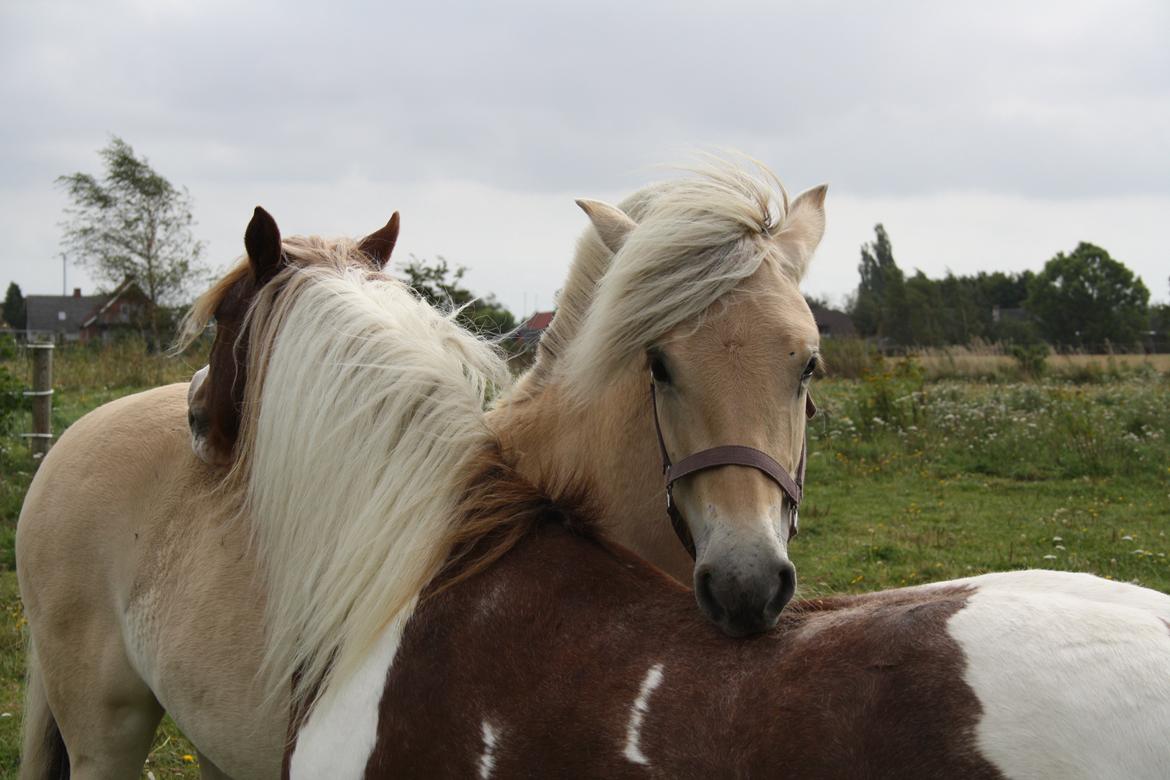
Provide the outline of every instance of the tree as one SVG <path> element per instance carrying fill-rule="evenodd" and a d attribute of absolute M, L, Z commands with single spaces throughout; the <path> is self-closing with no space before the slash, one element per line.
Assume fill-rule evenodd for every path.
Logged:
<path fill-rule="evenodd" d="M 25 304 L 21 289 L 15 282 L 11 282 L 7 289 L 6 295 L 3 304 L 1 319 L 14 329 L 23 330 L 26 326 L 27 321 Z"/>
<path fill-rule="evenodd" d="M 1052 343 L 1098 349 L 1107 344 L 1130 346 L 1138 341 L 1148 321 L 1148 288 L 1124 264 L 1111 258 L 1106 250 L 1082 241 L 1071 254 L 1057 253 L 1029 283 L 1026 307 L 1038 319 L 1042 332 Z"/>
<path fill-rule="evenodd" d="M 479 333 L 495 337 L 511 332 L 516 326 L 515 316 L 496 300 L 494 294 L 479 298 L 461 285 L 461 281 L 467 269 L 462 266 L 451 269 L 446 259 L 440 256 L 432 265 L 413 256 L 403 270 L 407 277 L 407 283 L 431 305 L 441 309 L 455 308 L 461 310 L 458 317 L 461 324 Z"/>
<path fill-rule="evenodd" d="M 179 189 L 150 167 L 146 159 L 137 157 L 132 148 L 120 138 L 115 137 L 99 153 L 105 167 L 104 178 L 100 181 L 90 174 L 78 173 L 58 177 L 57 181 L 66 191 L 72 203 L 66 210 L 62 243 L 80 263 L 92 269 L 98 278 L 114 287 L 128 278 L 135 279 L 151 299 L 150 325 L 155 349 L 160 344 L 157 306 L 179 303 L 193 284 L 201 281 L 207 272 L 200 262 L 204 245 L 193 237 L 192 201 L 186 189 Z"/>
<path fill-rule="evenodd" d="M 910 343 L 909 324 L 905 317 L 904 307 L 905 303 L 904 275 L 898 267 L 893 255 L 891 242 L 882 224 L 875 227 L 875 241 L 861 246 L 861 261 L 859 265 L 860 283 L 852 304 L 850 314 L 859 332 L 863 335 L 885 338 L 899 344 Z"/>

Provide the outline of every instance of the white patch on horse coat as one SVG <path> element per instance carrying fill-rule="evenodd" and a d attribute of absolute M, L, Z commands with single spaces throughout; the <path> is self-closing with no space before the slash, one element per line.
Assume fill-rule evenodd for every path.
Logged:
<path fill-rule="evenodd" d="M 948 622 L 948 630 L 966 655 L 965 679 L 982 703 L 983 712 L 975 733 L 979 751 L 1008 777 L 1115 778 L 1166 778 L 1170 773 L 1170 629 L 1161 617 L 1151 613 L 1149 599 L 1106 601 L 1057 591 L 981 587 Z"/>
<path fill-rule="evenodd" d="M 194 396 L 198 391 L 205 380 L 209 372 L 209 364 L 196 371 L 190 381 L 187 396 L 189 407 L 193 400 Z"/>
<path fill-rule="evenodd" d="M 478 774 L 481 780 L 489 780 L 495 768 L 495 754 L 499 736 L 499 732 L 485 719 L 482 726 L 483 751 L 479 759 L 478 768 Z"/>
<path fill-rule="evenodd" d="M 205 463 L 215 464 L 215 453 L 211 451 L 205 438 L 199 436 L 191 429 L 190 434 L 192 450 L 198 459 Z M 188 411 L 196 394 L 206 379 L 209 372 L 209 365 L 205 365 L 194 374 L 189 384 L 187 395 Z"/>
<path fill-rule="evenodd" d="M 313 780 L 326 777 L 341 780 L 362 778 L 377 738 L 379 704 L 407 622 L 414 609 L 416 599 L 391 622 L 356 673 L 349 678 L 337 692 L 329 697 L 324 706 L 313 710 L 299 732 L 296 745 L 290 761 L 290 778 Z"/>
<path fill-rule="evenodd" d="M 990 573 L 972 577 L 933 583 L 916 587 L 922 589 L 947 588 L 967 585 L 976 587 L 982 592 L 993 589 L 1015 592 L 1062 594 L 1104 604 L 1116 604 L 1145 610 L 1164 619 L 1170 620 L 1170 596 L 1155 590 L 1131 584 L 1109 580 L 1089 574 L 1047 570 L 1025 570 L 1019 571 Z"/>
<path fill-rule="evenodd" d="M 648 671 L 641 685 L 640 691 L 631 708 L 630 717 L 627 727 L 627 738 L 623 755 L 631 762 L 649 767 L 649 761 L 640 748 L 640 735 L 643 722 L 648 709 L 648 701 L 651 694 L 660 684 L 663 678 L 663 663 L 656 663 Z"/>

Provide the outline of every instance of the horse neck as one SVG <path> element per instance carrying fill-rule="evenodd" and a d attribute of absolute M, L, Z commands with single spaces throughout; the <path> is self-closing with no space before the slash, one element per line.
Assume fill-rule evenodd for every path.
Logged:
<path fill-rule="evenodd" d="M 605 534 L 683 582 L 690 582 L 693 564 L 672 531 L 665 509 L 664 482 L 646 376 L 632 369 L 610 385 L 605 394 L 583 407 L 573 408 L 563 400 L 563 386 L 556 380 L 538 383 L 522 380 L 512 394 L 489 415 L 489 423 L 501 440 L 505 458 L 529 481 L 548 486 L 554 494 L 584 484 L 598 511 Z"/>

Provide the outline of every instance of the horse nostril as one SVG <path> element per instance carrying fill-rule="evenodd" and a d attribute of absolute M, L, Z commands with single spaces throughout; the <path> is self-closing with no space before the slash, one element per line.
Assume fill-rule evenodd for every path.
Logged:
<path fill-rule="evenodd" d="M 713 591 L 712 584 L 712 569 L 704 566 L 696 570 L 695 577 L 695 591 L 697 600 L 702 610 L 712 622 L 718 623 L 723 620 L 725 612 Z"/>
<path fill-rule="evenodd" d="M 796 588 L 796 575 L 795 568 L 790 561 L 784 560 L 780 563 L 778 574 L 779 586 L 769 605 L 769 612 L 773 615 L 779 615 L 792 598 Z"/>

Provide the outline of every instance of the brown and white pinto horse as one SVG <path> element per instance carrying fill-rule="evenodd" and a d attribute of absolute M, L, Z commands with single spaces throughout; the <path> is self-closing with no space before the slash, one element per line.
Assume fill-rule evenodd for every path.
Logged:
<path fill-rule="evenodd" d="M 209 464 L 226 465 L 231 463 L 242 419 L 244 390 L 247 384 L 248 340 L 244 332 L 244 322 L 252 302 L 260 290 L 271 281 L 284 262 L 280 233 L 274 218 L 258 206 L 245 232 L 245 247 L 250 263 L 239 265 L 198 301 L 184 321 L 182 340 L 186 344 L 201 334 L 208 321 L 216 321 L 216 335 L 207 365 L 194 376 L 188 390 L 188 419 L 193 449 L 199 458 Z M 398 212 L 394 212 L 386 226 L 363 239 L 358 246 L 358 257 L 366 256 L 378 271 L 388 263 L 399 234 L 400 220 Z"/>
<path fill-rule="evenodd" d="M 444 347 L 443 319 L 407 295 L 374 340 L 341 339 L 320 324 L 338 317 L 328 297 L 281 300 L 271 319 L 283 328 L 267 361 L 254 367 L 248 396 L 258 415 L 243 431 L 249 514 L 258 522 L 257 545 L 269 585 L 269 672 L 299 677 L 294 692 L 299 727 L 286 766 L 291 777 L 749 775 L 816 777 L 1161 777 L 1170 763 L 1170 596 L 1082 576 L 1062 591 L 1008 582 L 947 584 L 796 604 L 765 637 L 727 639 L 694 613 L 687 591 L 635 557 L 594 537 L 589 513 L 548 499 L 510 468 L 481 419 L 485 362 L 472 343 Z M 342 387 L 306 368 L 328 354 L 344 371 Z M 370 467 L 336 467 L 342 447 Z"/>
<path fill-rule="evenodd" d="M 353 680 L 306 719 L 286 758 L 285 775 L 293 778 L 544 777 L 1053 778 L 1108 779 L 1165 778 L 1170 764 L 1170 596 L 1071 574 L 1061 590 L 974 581 L 794 603 L 767 636 L 729 640 L 696 619 L 688 593 L 641 561 L 593 536 L 591 522 L 527 486 L 488 450 L 461 508 L 464 523 L 487 541 L 501 534 L 524 534 L 514 548 L 487 570 L 449 586 L 436 581 L 409 616 L 398 615 Z"/>

